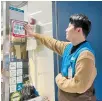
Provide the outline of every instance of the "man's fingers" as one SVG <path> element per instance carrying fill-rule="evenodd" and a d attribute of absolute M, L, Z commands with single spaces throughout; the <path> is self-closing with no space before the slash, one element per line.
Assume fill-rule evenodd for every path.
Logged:
<path fill-rule="evenodd" d="M 24 28 L 27 32 L 27 27 L 25 26 L 24 27 Z"/>
<path fill-rule="evenodd" d="M 27 24 L 25 24 L 24 26 L 25 30 L 27 28 Z"/>
<path fill-rule="evenodd" d="M 30 25 L 28 25 L 26 26 L 30 29 L 32 29 Z"/>
<path fill-rule="evenodd" d="M 25 25 L 24 28 L 27 29 L 29 28 L 28 25 Z"/>
<path fill-rule="evenodd" d="M 28 25 L 24 25 L 24 28 L 27 29 L 31 29 L 30 25 L 26 24 Z"/>
<path fill-rule="evenodd" d="M 26 25 L 24 25 L 24 29 L 27 31 L 28 30 L 28 26 Z"/>

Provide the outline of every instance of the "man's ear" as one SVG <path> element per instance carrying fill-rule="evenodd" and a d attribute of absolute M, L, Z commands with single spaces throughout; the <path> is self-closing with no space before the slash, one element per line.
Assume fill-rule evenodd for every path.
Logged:
<path fill-rule="evenodd" d="M 82 32 L 82 28 L 79 27 L 77 28 L 76 29 L 77 32 Z"/>

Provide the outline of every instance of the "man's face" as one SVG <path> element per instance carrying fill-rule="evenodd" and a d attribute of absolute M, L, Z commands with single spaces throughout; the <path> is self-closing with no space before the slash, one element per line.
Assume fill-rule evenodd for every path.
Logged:
<path fill-rule="evenodd" d="M 73 24 L 69 23 L 68 28 L 66 30 L 66 39 L 70 41 L 71 43 L 72 41 L 76 36 L 76 30 Z"/>

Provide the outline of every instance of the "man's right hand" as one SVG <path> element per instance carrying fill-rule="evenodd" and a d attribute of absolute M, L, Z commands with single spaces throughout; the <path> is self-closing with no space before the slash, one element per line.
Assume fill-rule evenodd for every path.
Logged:
<path fill-rule="evenodd" d="M 35 32 L 34 34 L 33 30 L 30 25 L 26 24 L 28 25 L 24 25 L 24 28 L 27 34 L 26 36 L 29 37 L 35 37 Z"/>

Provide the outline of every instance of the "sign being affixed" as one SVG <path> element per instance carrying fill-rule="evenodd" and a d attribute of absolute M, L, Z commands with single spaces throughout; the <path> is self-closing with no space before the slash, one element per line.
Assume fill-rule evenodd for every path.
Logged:
<path fill-rule="evenodd" d="M 12 26 L 12 35 L 15 37 L 21 37 L 21 38 L 25 37 L 26 33 L 26 31 L 24 29 L 24 25 L 28 23 L 24 21 L 15 20 L 10 21 L 13 22 L 10 24 L 12 24 L 11 28 Z"/>

